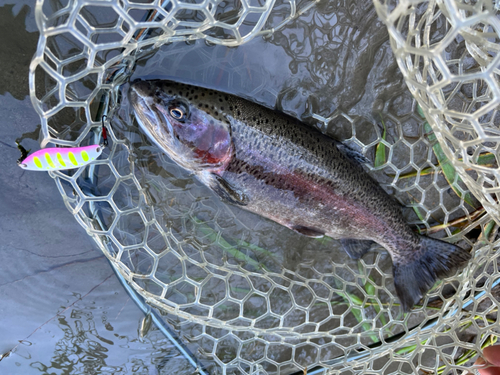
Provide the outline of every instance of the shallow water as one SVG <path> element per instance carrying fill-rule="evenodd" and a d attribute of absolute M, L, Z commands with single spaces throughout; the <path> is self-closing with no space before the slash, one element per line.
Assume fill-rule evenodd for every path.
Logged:
<path fill-rule="evenodd" d="M 156 217 L 161 226 L 169 229 L 176 240 L 171 247 L 178 255 L 166 258 L 166 267 L 160 265 L 156 273 L 166 284 L 184 278 L 195 280 L 201 290 L 199 302 L 203 306 L 191 307 L 196 299 L 196 288 L 185 282 L 169 287 L 166 298 L 188 314 L 206 317 L 215 305 L 212 317 L 230 325 L 243 326 L 253 319 L 257 329 L 281 328 L 295 333 L 328 332 L 338 336 L 335 343 L 319 352 L 301 339 L 285 341 L 288 345 L 299 345 L 294 360 L 303 366 L 345 355 L 343 349 L 358 341 L 356 334 L 364 332 L 353 311 L 348 311 L 340 294 L 329 296 L 335 316 L 343 315 L 341 324 L 338 318 L 328 319 L 329 309 L 321 303 L 309 304 L 321 295 L 322 287 L 339 288 L 347 281 L 346 292 L 363 299 L 363 281 L 359 279 L 358 262 L 349 259 L 334 240 L 318 241 L 302 237 L 276 224 L 240 209 L 224 205 L 206 188 L 171 162 L 135 127 L 126 98 L 128 87 L 124 85 L 122 106 L 111 125 L 119 138 L 127 137 L 134 152 L 135 172 L 154 204 Z M 394 148 L 390 163 L 402 173 L 411 171 L 410 158 L 420 166 L 428 161 L 429 144 L 409 146 L 401 138 L 418 138 L 422 135 L 421 122 L 413 117 L 414 103 L 396 67 L 385 30 L 372 11 L 349 12 L 343 6 L 333 7 L 322 4 L 268 39 L 258 39 L 237 48 L 210 46 L 202 41 L 164 46 L 153 56 L 139 62 L 132 79 L 172 79 L 235 94 L 291 114 L 362 151 L 372 160 L 383 127 L 379 118 L 385 118 L 389 143 L 400 141 Z M 233 330 L 225 339 L 227 331 L 214 328 L 207 334 L 205 326 L 172 317 L 179 325 L 178 332 L 184 337 L 198 337 L 194 341 L 203 348 L 204 363 L 209 366 L 212 355 L 225 364 L 235 358 L 239 334 Z M 391 277 L 391 263 L 385 251 L 371 252 L 363 259 L 373 281 L 394 293 Z M 392 186 L 391 165 L 372 173 L 389 191 L 406 204 L 419 199 L 419 190 L 405 180 Z M 227 277 L 232 266 L 259 273 L 259 266 L 274 276 Z M 284 346 L 277 350 L 271 345 L 267 350 L 267 358 L 281 362 L 286 360 L 290 346 Z M 137 263 L 126 262 L 128 266 L 150 269 L 151 259 L 135 252 Z M 251 259 L 243 263 L 225 248 L 226 241 Z M 251 351 L 256 357 L 241 355 L 242 359 L 257 360 L 263 350 L 255 341 Z M 313 114 L 335 118 L 326 127 L 312 118 Z M 425 202 L 436 202 L 442 193 L 429 189 Z M 377 295 L 382 303 L 391 303 L 392 297 L 380 288 Z M 198 264 L 206 264 L 219 277 L 210 279 Z M 137 283 L 142 288 L 160 294 L 155 283 Z M 294 373 L 298 368 L 287 364 L 279 366 L 281 373 Z M 382 334 L 389 336 L 401 332 L 403 325 L 395 326 Z M 277 371 L 277 366 L 265 361 L 260 364 L 269 372 Z M 350 9 L 367 9 L 371 2 L 351 4 Z M 227 301 L 229 296 L 245 301 L 240 315 L 240 304 Z M 401 310 L 395 308 L 383 313 L 401 318 Z M 206 234 L 206 230 L 221 234 L 224 243 Z M 267 305 L 261 294 L 247 294 L 256 289 L 266 294 L 271 304 Z M 142 230 L 139 226 L 135 235 L 137 239 L 123 245 L 139 243 Z M 458 199 L 451 193 L 445 197 L 450 205 L 456 204 Z M 373 318 L 377 314 L 373 308 L 367 308 L 364 313 Z M 417 219 L 411 209 L 405 212 L 410 221 Z M 367 335 L 361 340 L 366 346 L 374 341 Z M 130 235 L 130 223 L 125 222 L 122 229 Z M 270 316 L 270 312 L 285 316 L 283 320 Z M 417 324 L 418 318 L 414 317 L 404 324 Z M 181 260 L 186 255 L 197 264 Z M 307 288 L 300 283 L 310 280 Z M 326 338 L 316 339 L 324 345 Z M 282 291 L 291 287 L 291 294 Z M 306 317 L 303 308 L 310 309 Z M 273 342 L 273 338 L 258 337 Z M 254 247 L 242 246 L 241 241 Z M 404 124 L 400 129 L 394 124 Z"/>
<path fill-rule="evenodd" d="M 166 298 L 191 315 L 206 316 L 210 310 L 214 318 L 237 325 L 248 325 L 248 319 L 257 319 L 256 327 L 262 329 L 280 326 L 297 333 L 309 332 L 314 328 L 311 324 L 327 320 L 328 309 L 319 302 L 304 314 L 313 299 L 312 290 L 321 298 L 327 298 L 326 287 L 343 289 L 339 277 L 350 282 L 346 290 L 362 298 L 357 262 L 348 259 L 335 241 L 308 239 L 246 211 L 224 205 L 206 188 L 174 164 L 145 138 L 134 122 L 126 98 L 128 86 L 124 84 L 122 105 L 111 123 L 112 131 L 131 148 L 118 150 L 116 164 L 126 169 L 131 158 L 134 162 L 134 171 L 161 227 L 169 230 L 170 245 L 176 252 L 163 257 L 155 276 L 166 284 L 181 281 L 167 291 Z M 9 161 L 4 177 L 3 220 L 12 224 L 4 229 L 10 244 L 0 252 L 4 258 L 0 286 L 1 305 L 0 332 L 0 351 L 6 352 L 23 340 L 14 353 L 0 362 L 7 372 L 32 373 L 56 371 L 71 373 L 127 373 L 135 369 L 139 373 L 165 373 L 175 365 L 177 373 L 190 373 L 191 368 L 156 330 L 143 344 L 138 340 L 137 327 L 142 314 L 127 296 L 115 278 L 106 260 L 66 210 L 52 181 L 47 174 L 27 174 Z M 382 131 L 380 112 L 387 123 L 389 143 L 419 137 L 423 131 L 415 117 L 412 99 L 395 64 L 385 28 L 376 17 L 370 1 L 333 4 L 323 1 L 317 7 L 267 39 L 259 38 L 238 48 L 211 46 L 202 41 L 164 46 L 152 56 L 140 61 L 132 78 L 174 79 L 235 94 L 291 114 L 362 151 L 373 161 L 376 142 Z M 237 344 L 253 335 L 204 326 L 166 314 L 165 318 L 213 373 L 235 358 Z M 37 149 L 35 126 L 39 121 L 19 85 L 10 83 L 4 95 L 0 97 L 5 113 L 0 123 L 4 136 L 0 148 L 5 162 L 19 157 L 12 141 L 24 134 L 23 146 Z M 295 361 L 304 366 L 344 355 L 338 345 L 353 345 L 352 335 L 364 331 L 338 294 L 329 298 L 337 304 L 332 311 L 339 315 L 345 313 L 344 325 L 355 328 L 339 328 L 336 343 L 320 351 L 306 342 L 294 354 Z M 393 183 L 391 164 L 372 173 L 386 188 L 405 204 L 424 198 L 419 190 L 406 180 Z M 138 245 L 144 238 L 145 227 L 139 215 L 132 214 L 120 219 L 114 234 L 123 246 Z M 25 55 L 31 56 L 36 46 L 36 34 L 23 32 L 33 30 L 33 15 L 21 13 L 11 27 L 18 27 L 20 40 L 8 39 L 13 45 L 26 47 Z M 140 198 L 134 183 L 127 183 L 115 193 L 115 203 L 122 209 L 134 207 Z M 151 268 L 151 257 L 137 250 L 121 260 L 131 270 L 146 274 Z M 400 141 L 390 161 L 397 170 L 408 172 L 412 169 L 408 145 Z M 267 358 L 279 362 L 291 356 L 291 349 L 272 336 L 261 336 L 262 340 L 274 342 L 267 350 Z M 105 196 L 116 183 L 109 169 L 102 167 L 96 171 L 99 183 L 93 195 Z M 390 262 L 385 251 L 375 251 L 363 258 L 366 265 L 376 264 L 389 275 L 386 284 L 391 289 Z M 264 349 L 257 340 L 242 348 L 242 358 L 251 361 L 261 359 Z M 413 161 L 420 165 L 425 164 L 430 147 L 427 142 L 412 147 Z M 154 231 L 150 231 L 147 240 L 151 248 L 162 252 L 165 246 Z M 250 279 L 224 273 L 220 267 L 256 272 Z M 192 307 L 196 293 L 194 283 L 203 283 L 200 303 L 211 308 Z M 114 211 L 101 202 L 104 225 L 111 225 Z M 325 321 L 319 331 L 328 332 L 340 326 L 337 318 Z M 426 202 L 435 202 L 442 193 L 432 187 L 427 191 Z M 245 298 L 243 319 L 239 320 L 239 304 L 227 301 L 228 296 L 239 300 Z M 313 119 L 313 114 L 329 117 L 338 116 L 326 126 Z M 139 286 L 154 293 L 159 293 L 157 284 L 137 281 Z M 14 68 L 23 83 L 28 71 L 24 65 Z M 268 295 L 272 302 L 268 307 L 261 293 L 246 296 L 251 288 Z M 269 372 L 277 371 L 279 367 L 267 360 L 261 365 Z M 294 365 L 280 365 L 281 374 L 298 371 Z M 235 247 L 246 256 L 245 262 L 226 249 Z M 293 304 L 289 294 L 282 291 L 295 281 Z M 258 319 L 268 312 L 287 315 L 281 323 L 274 315 Z M 374 271 L 371 276 L 377 284 L 387 277 Z M 451 192 L 444 194 L 450 205 L 456 204 L 456 197 Z M 309 290 L 299 284 L 312 279 L 318 281 Z M 405 211 L 409 221 L 418 221 L 412 209 Z M 274 277 L 262 277 L 258 267 L 264 267 Z M 217 277 L 208 277 L 207 269 L 198 265 L 203 261 Z M 389 301 L 390 296 L 380 289 L 379 300 Z M 11 7 L 3 6 L 4 17 L 11 17 Z M 239 364 L 228 368 L 229 373 L 237 373 Z M 367 309 L 366 316 L 375 317 L 376 311 Z M 393 124 L 402 122 L 403 135 Z M 290 339 L 286 344 L 299 344 L 300 340 Z M 77 137 L 78 132 L 67 132 L 69 138 Z M 326 339 L 322 338 L 312 342 L 323 345 Z M 183 282 L 182 277 L 188 277 L 193 283 Z M 372 343 L 367 335 L 362 344 Z M 391 312 L 396 316 L 401 312 L 396 308 Z"/>
<path fill-rule="evenodd" d="M 77 223 L 64 205 L 53 181 L 47 173 L 30 173 L 22 170 L 14 163 L 20 155 L 14 141 L 20 139 L 27 149 L 38 149 L 39 118 L 32 106 L 28 96 L 28 68 L 38 40 L 31 1 L 16 1 L 14 6 L 3 0 L 0 4 L 0 33 L 3 42 L 0 51 L 0 127 L 1 132 L 0 149 L 2 172 L 0 176 L 0 233 L 2 240 L 0 247 L 0 374 L 31 374 L 50 373 L 73 374 L 150 374 L 165 373 L 165 363 L 168 369 L 180 374 L 192 374 L 192 367 L 173 347 L 163 334 L 153 327 L 142 343 L 138 337 L 138 325 L 144 315 L 130 299 L 113 272 L 103 254 L 98 250 L 85 232 Z"/>

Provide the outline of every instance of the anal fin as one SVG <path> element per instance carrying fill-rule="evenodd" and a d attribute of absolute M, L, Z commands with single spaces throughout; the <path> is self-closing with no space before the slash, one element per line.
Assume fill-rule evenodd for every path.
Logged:
<path fill-rule="evenodd" d="M 360 259 L 372 246 L 376 242 L 369 240 L 345 239 L 341 239 L 340 241 L 343 248 L 349 256 L 353 259 Z"/>
<path fill-rule="evenodd" d="M 294 225 L 289 227 L 291 229 L 295 231 L 296 232 L 309 237 L 316 238 L 320 238 L 324 236 L 325 232 L 318 229 L 299 225 Z"/>

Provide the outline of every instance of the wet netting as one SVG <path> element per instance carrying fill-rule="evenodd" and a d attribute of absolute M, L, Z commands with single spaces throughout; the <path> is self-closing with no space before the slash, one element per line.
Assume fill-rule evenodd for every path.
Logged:
<path fill-rule="evenodd" d="M 109 145 L 96 163 L 75 170 L 51 172 L 65 204 L 132 288 L 160 313 L 162 318 L 203 366 L 199 372 L 214 374 L 374 374 L 461 374 L 472 366 L 484 347 L 495 343 L 500 333 L 497 310 L 499 305 L 498 224 L 500 117 L 497 109 L 500 102 L 499 72 L 500 24 L 496 4 L 489 1 L 407 1 L 341 2 L 286 0 L 168 0 L 64 1 L 38 0 L 35 11 L 41 39 L 30 69 L 30 95 L 41 120 L 41 146 L 79 146 L 101 143 L 102 119 L 108 128 Z M 375 248 L 358 261 L 349 259 L 334 239 L 308 239 L 267 220 L 224 203 L 164 155 L 139 130 L 126 96 L 129 77 L 153 78 L 158 65 L 174 76 L 234 93 L 293 114 L 364 153 L 373 163 L 367 166 L 370 174 L 403 205 L 405 217 L 416 231 L 470 248 L 474 256 L 464 271 L 437 283 L 411 313 L 404 313 L 395 294 L 390 257 L 384 249 Z M 374 68 L 362 69 L 367 60 Z M 383 68 L 387 78 L 379 79 Z"/>

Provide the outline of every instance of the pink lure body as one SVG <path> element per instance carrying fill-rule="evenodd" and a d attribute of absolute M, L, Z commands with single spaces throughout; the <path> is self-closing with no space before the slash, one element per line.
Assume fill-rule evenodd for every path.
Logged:
<path fill-rule="evenodd" d="M 89 145 L 91 146 L 78 147 L 74 147 L 61 148 L 63 147 L 41 149 L 31 154 L 19 164 L 21 168 L 28 170 L 43 171 L 63 170 L 67 169 L 78 168 L 89 164 L 98 158 L 102 152 L 102 147 L 98 145 Z"/>

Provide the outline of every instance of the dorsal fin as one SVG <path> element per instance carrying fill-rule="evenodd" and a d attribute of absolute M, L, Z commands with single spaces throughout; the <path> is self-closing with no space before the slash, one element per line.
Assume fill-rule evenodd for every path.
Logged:
<path fill-rule="evenodd" d="M 348 146 L 340 142 L 335 142 L 336 145 L 339 150 L 340 151 L 349 159 L 359 164 L 371 163 L 370 162 L 370 160 L 364 156 L 364 155 Z"/>

